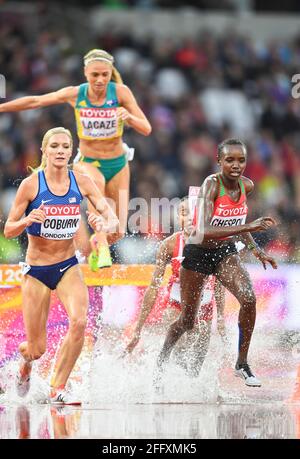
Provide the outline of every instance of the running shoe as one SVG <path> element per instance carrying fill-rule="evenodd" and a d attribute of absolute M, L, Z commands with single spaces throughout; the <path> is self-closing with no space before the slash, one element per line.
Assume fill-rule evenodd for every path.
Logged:
<path fill-rule="evenodd" d="M 21 397 L 25 397 L 29 391 L 30 387 L 30 385 L 31 367 L 26 369 L 24 364 L 22 364 L 16 377 L 16 386 L 17 394 Z"/>
<path fill-rule="evenodd" d="M 98 249 L 98 268 L 110 267 L 112 266 L 112 262 L 109 246 L 102 244 Z"/>
<path fill-rule="evenodd" d="M 91 271 L 96 272 L 98 269 L 98 250 L 97 243 L 98 245 L 97 239 L 97 235 L 95 234 L 93 234 L 90 238 L 91 252 L 89 256 L 88 257 L 88 263 L 91 270 Z"/>
<path fill-rule="evenodd" d="M 56 388 L 52 388 L 50 394 L 49 400 L 50 404 L 55 405 L 81 405 L 81 402 L 77 400 L 70 396 L 66 391 L 64 387 L 60 387 Z"/>
<path fill-rule="evenodd" d="M 95 272 L 99 269 L 112 266 L 112 261 L 110 253 L 109 246 L 104 244 L 98 244 L 97 235 L 93 234 L 90 239 L 90 242 L 92 250 L 88 258 L 88 263 L 91 271 Z"/>
<path fill-rule="evenodd" d="M 247 386 L 256 387 L 261 387 L 261 383 L 257 377 L 253 374 L 248 364 L 244 363 L 245 364 L 240 364 L 235 367 L 235 376 L 242 378 Z"/>

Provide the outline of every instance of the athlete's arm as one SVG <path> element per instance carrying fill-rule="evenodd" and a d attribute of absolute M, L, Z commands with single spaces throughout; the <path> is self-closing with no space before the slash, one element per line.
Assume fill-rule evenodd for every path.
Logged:
<path fill-rule="evenodd" d="M 243 225 L 228 227 L 211 226 L 210 223 L 213 216 L 214 206 L 214 202 L 217 196 L 217 192 L 218 188 L 217 179 L 215 176 L 209 176 L 204 182 L 200 189 L 197 202 L 199 219 L 198 218 L 197 226 L 191 235 L 188 243 L 200 244 L 205 241 L 212 240 L 244 233 L 251 231 L 252 232 L 265 230 L 277 223 L 270 217 L 262 217 L 250 223 Z"/>
<path fill-rule="evenodd" d="M 33 223 L 42 223 L 46 220 L 46 215 L 44 211 L 43 206 L 37 209 L 33 209 L 27 217 L 23 217 L 25 211 L 31 200 L 32 201 L 36 193 L 37 192 L 33 193 L 34 188 L 36 188 L 34 181 L 36 181 L 36 177 L 31 176 L 26 179 L 22 181 L 20 186 L 17 191 L 16 196 L 6 222 L 4 228 L 4 234 L 6 238 L 13 238 L 19 236 L 25 229 Z"/>
<path fill-rule="evenodd" d="M 54 92 L 48 93 L 44 95 L 22 97 L 18 99 L 7 102 L 0 105 L 0 112 L 16 112 L 24 110 L 33 109 L 54 105 L 65 103 L 69 103 L 73 105 L 72 101 L 76 100 L 78 93 L 78 86 L 70 86 L 72 87 L 67 87 Z"/>
<path fill-rule="evenodd" d="M 127 86 L 123 85 L 119 85 L 117 88 L 117 92 L 121 107 L 118 108 L 118 116 L 124 121 L 131 127 L 141 134 L 147 136 L 151 134 L 152 128 L 150 124 L 145 115 L 139 106 L 132 92 Z"/>
<path fill-rule="evenodd" d="M 272 257 L 268 255 L 261 249 L 253 238 L 251 234 L 252 233 L 245 233 L 240 237 L 241 241 L 245 244 L 246 248 L 246 249 L 250 250 L 255 257 L 261 262 L 265 270 L 267 267 L 267 263 L 270 263 L 274 270 L 278 268 L 276 260 Z"/>
<path fill-rule="evenodd" d="M 156 259 L 156 264 L 155 269 L 152 276 L 151 282 L 145 292 L 143 300 L 136 325 L 134 331 L 133 336 L 130 342 L 126 348 L 127 352 L 131 352 L 137 344 L 140 338 L 141 331 L 146 320 L 154 306 L 160 287 L 163 281 L 164 276 L 167 264 L 169 263 L 171 258 L 170 251 L 168 245 L 168 241 L 166 240 L 160 244 L 157 254 Z"/>
<path fill-rule="evenodd" d="M 274 258 L 267 255 L 258 245 L 252 236 L 250 232 L 248 232 L 241 235 L 240 240 L 246 245 L 246 249 L 250 250 L 255 257 L 263 264 L 265 270 L 269 262 L 273 268 L 273 269 L 277 269 L 277 264 Z M 254 184 L 249 178 L 243 177 L 242 179 L 244 184 L 246 193 L 247 195 L 251 194 L 254 188 Z"/>
<path fill-rule="evenodd" d="M 90 202 L 93 206 L 99 213 L 99 215 L 92 213 L 88 213 L 88 223 L 92 226 L 94 230 L 98 231 L 111 232 L 116 232 L 119 221 L 115 213 L 105 197 L 104 197 L 91 178 L 86 175 L 75 172 L 75 176 L 81 192 Z"/>

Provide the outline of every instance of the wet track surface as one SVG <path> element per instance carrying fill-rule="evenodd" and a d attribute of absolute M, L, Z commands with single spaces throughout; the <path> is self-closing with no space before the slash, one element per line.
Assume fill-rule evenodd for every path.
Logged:
<path fill-rule="evenodd" d="M 216 337 L 212 339 L 211 347 L 199 377 L 191 379 L 172 362 L 163 380 L 162 391 L 158 394 L 154 391 L 151 380 L 155 360 L 153 347 L 147 354 L 140 354 L 134 359 L 120 359 L 109 353 L 100 342 L 87 377 L 83 379 L 84 383 L 72 385 L 82 397 L 83 402 L 81 407 L 56 407 L 38 403 L 38 393 L 45 389 L 45 382 L 33 378 L 31 392 L 24 400 L 16 396 L 13 384 L 7 386 L 6 392 L 0 396 L 0 438 L 5 439 L 29 438 L 138 439 L 243 439 L 247 438 L 264 439 L 291 439 L 300 438 L 300 403 L 292 403 L 287 402 L 294 389 L 297 363 L 296 355 L 289 351 L 281 349 L 274 350 L 273 341 L 264 339 L 263 352 L 252 354 L 253 365 L 262 382 L 262 387 L 256 388 L 246 387 L 243 380 L 234 376 L 232 367 L 220 360 L 219 342 Z M 253 348 L 261 346 L 259 336 L 254 342 Z M 14 373 L 16 366 L 15 362 L 9 373 Z M 155 344 L 155 356 L 160 345 Z"/>

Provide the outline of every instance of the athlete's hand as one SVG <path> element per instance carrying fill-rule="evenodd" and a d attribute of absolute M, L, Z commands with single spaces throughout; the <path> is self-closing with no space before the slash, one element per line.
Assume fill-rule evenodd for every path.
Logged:
<path fill-rule="evenodd" d="M 96 215 L 95 213 L 90 213 L 89 211 L 85 212 L 87 213 L 88 219 L 87 218 L 88 223 L 93 229 L 94 231 L 98 232 L 102 231 L 103 226 L 105 222 L 104 218 L 100 215 Z"/>
<path fill-rule="evenodd" d="M 259 218 L 250 223 L 249 224 L 249 231 L 252 232 L 259 231 L 263 231 L 268 229 L 273 226 L 277 225 L 277 223 L 273 218 L 269 217 L 263 217 Z"/>
<path fill-rule="evenodd" d="M 132 336 L 130 341 L 126 348 L 126 352 L 131 353 L 138 343 L 140 339 L 140 333 L 139 331 L 135 331 Z"/>
<path fill-rule="evenodd" d="M 24 218 L 25 224 L 26 222 L 26 227 L 30 226 L 33 223 L 43 223 L 46 219 L 47 217 L 44 209 L 44 205 L 42 204 L 39 208 L 35 209 L 34 209 L 29 213 L 27 217 Z"/>
<path fill-rule="evenodd" d="M 267 266 L 267 263 L 270 263 L 274 270 L 278 268 L 276 260 L 272 257 L 268 256 L 263 250 L 258 249 L 254 249 L 252 252 L 255 257 L 262 263 L 265 270 L 266 270 Z"/>
<path fill-rule="evenodd" d="M 119 118 L 123 121 L 128 121 L 132 116 L 128 111 L 128 110 L 123 107 L 118 107 L 117 110 L 117 114 L 118 118 Z"/>
<path fill-rule="evenodd" d="M 99 232 L 103 232 L 107 233 L 116 232 L 116 229 L 119 223 L 117 217 L 110 217 L 106 220 L 102 215 L 96 215 L 95 213 L 91 213 L 87 211 L 88 220 L 88 224 L 92 227 L 94 231 Z"/>

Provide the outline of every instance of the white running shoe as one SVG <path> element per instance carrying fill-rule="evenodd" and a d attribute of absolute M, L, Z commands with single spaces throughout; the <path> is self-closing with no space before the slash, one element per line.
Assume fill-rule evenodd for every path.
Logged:
<path fill-rule="evenodd" d="M 253 374 L 248 364 L 246 362 L 245 364 L 241 364 L 235 367 L 235 376 L 242 378 L 247 386 L 256 387 L 261 387 L 261 383 L 257 377 Z"/>
<path fill-rule="evenodd" d="M 76 400 L 68 394 L 64 388 L 52 388 L 51 391 L 49 399 L 50 404 L 55 405 L 81 405 L 80 401 Z"/>
<path fill-rule="evenodd" d="M 30 383 L 31 369 L 29 373 L 22 372 L 20 368 L 16 377 L 16 388 L 17 394 L 21 397 L 25 397 L 29 391 L 30 387 Z"/>

